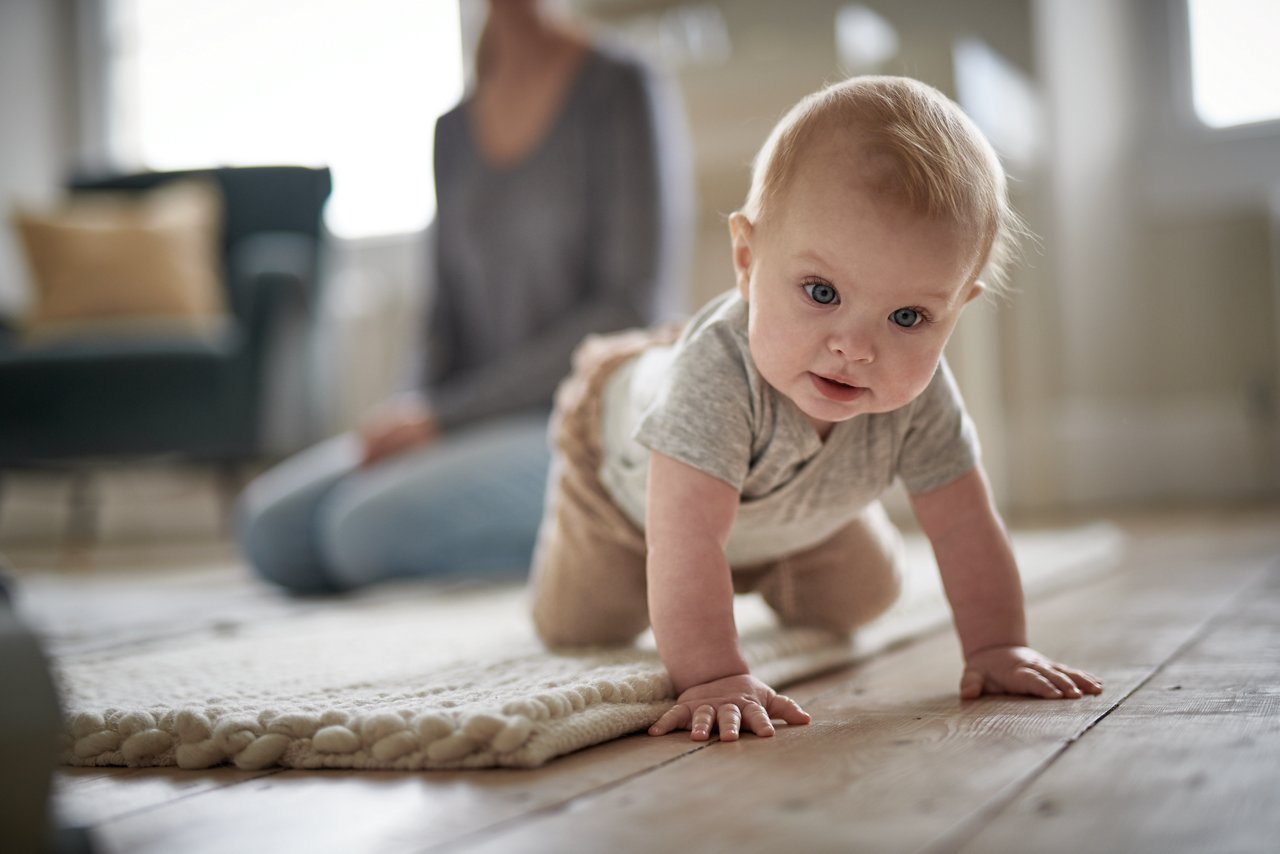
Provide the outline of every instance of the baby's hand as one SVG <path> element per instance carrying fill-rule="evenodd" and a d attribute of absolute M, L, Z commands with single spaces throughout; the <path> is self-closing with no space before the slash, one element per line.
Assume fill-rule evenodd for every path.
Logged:
<path fill-rule="evenodd" d="M 1084 694 L 1101 694 L 1102 682 L 1092 674 L 1051 661 L 1031 648 L 1018 646 L 1002 646 L 981 650 L 968 658 L 960 687 L 961 699 L 973 699 L 985 694 L 1025 694 L 1046 698 L 1079 698 Z"/>
<path fill-rule="evenodd" d="M 708 740 L 713 726 L 718 726 L 721 741 L 736 741 L 743 726 L 759 737 L 770 737 L 775 733 L 771 718 L 779 718 L 792 725 L 807 724 L 812 718 L 794 700 L 778 694 L 767 685 L 749 674 L 727 677 L 691 687 L 680 694 L 676 703 L 648 731 L 650 735 L 663 735 L 678 729 L 690 729 L 692 741 Z"/>

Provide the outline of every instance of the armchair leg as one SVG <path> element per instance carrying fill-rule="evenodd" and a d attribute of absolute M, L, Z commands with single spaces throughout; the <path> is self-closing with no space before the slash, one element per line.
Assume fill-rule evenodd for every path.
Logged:
<path fill-rule="evenodd" d="M 67 544 L 73 548 L 91 546 L 97 538 L 98 518 L 98 504 L 91 472 L 87 467 L 78 466 L 72 469 L 69 493 L 69 511 L 66 532 Z"/>
<path fill-rule="evenodd" d="M 215 472 L 221 513 L 220 520 L 222 531 L 229 534 L 233 533 L 235 507 L 240 494 L 246 484 L 247 479 L 244 467 L 240 464 L 235 462 L 225 462 L 218 465 Z"/>

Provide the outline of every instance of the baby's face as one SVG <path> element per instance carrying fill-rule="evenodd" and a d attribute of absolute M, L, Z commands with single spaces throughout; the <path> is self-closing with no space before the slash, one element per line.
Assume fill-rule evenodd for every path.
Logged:
<path fill-rule="evenodd" d="M 921 218 L 892 204 L 876 203 L 855 179 L 838 177 L 843 170 L 814 162 L 801 168 L 770 218 L 756 228 L 738 214 L 732 222 L 739 291 L 749 303 L 749 338 L 752 357 L 765 380 L 795 403 L 824 437 L 832 424 L 865 413 L 887 412 L 902 407 L 920 394 L 932 379 L 943 350 L 965 304 L 981 292 L 982 286 L 970 279 L 977 260 L 974 240 L 946 225 Z"/>

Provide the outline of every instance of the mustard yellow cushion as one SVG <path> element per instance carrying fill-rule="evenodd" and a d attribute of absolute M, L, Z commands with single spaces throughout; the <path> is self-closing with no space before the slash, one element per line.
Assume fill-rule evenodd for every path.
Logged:
<path fill-rule="evenodd" d="M 46 213 L 19 210 L 12 216 L 33 278 L 35 303 L 27 322 L 28 332 L 99 320 L 114 321 L 127 318 L 184 318 L 197 320 L 220 317 L 225 310 L 219 265 L 222 196 L 214 184 L 200 181 L 178 181 L 141 194 L 88 193 L 74 196 L 57 210 Z"/>

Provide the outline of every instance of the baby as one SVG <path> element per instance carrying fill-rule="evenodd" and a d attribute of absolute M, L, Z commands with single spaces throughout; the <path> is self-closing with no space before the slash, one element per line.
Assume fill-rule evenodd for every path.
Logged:
<path fill-rule="evenodd" d="M 532 578 L 535 626 L 548 645 L 627 643 L 650 625 L 679 699 L 649 730 L 656 735 L 687 728 L 694 740 L 773 734 L 772 719 L 803 725 L 811 716 L 750 673 L 733 621 L 734 592 L 760 592 L 784 625 L 815 626 L 846 634 L 884 612 L 899 593 L 901 539 L 877 499 L 899 477 L 936 556 L 965 659 L 959 695 L 973 699 L 986 692 L 1072 699 L 1102 691 L 1095 676 L 1048 659 L 1028 647 L 1018 570 L 979 460 L 978 442 L 942 353 L 965 305 L 999 280 L 1007 244 L 1019 226 L 1008 204 L 1003 170 L 988 142 L 954 103 L 927 85 L 906 78 L 857 76 L 801 100 L 775 128 L 755 161 L 747 204 L 729 220 L 736 287 L 710 302 L 680 330 L 640 331 L 587 340 L 575 356 L 574 374 L 559 389 L 553 427 L 557 450 Z"/>

